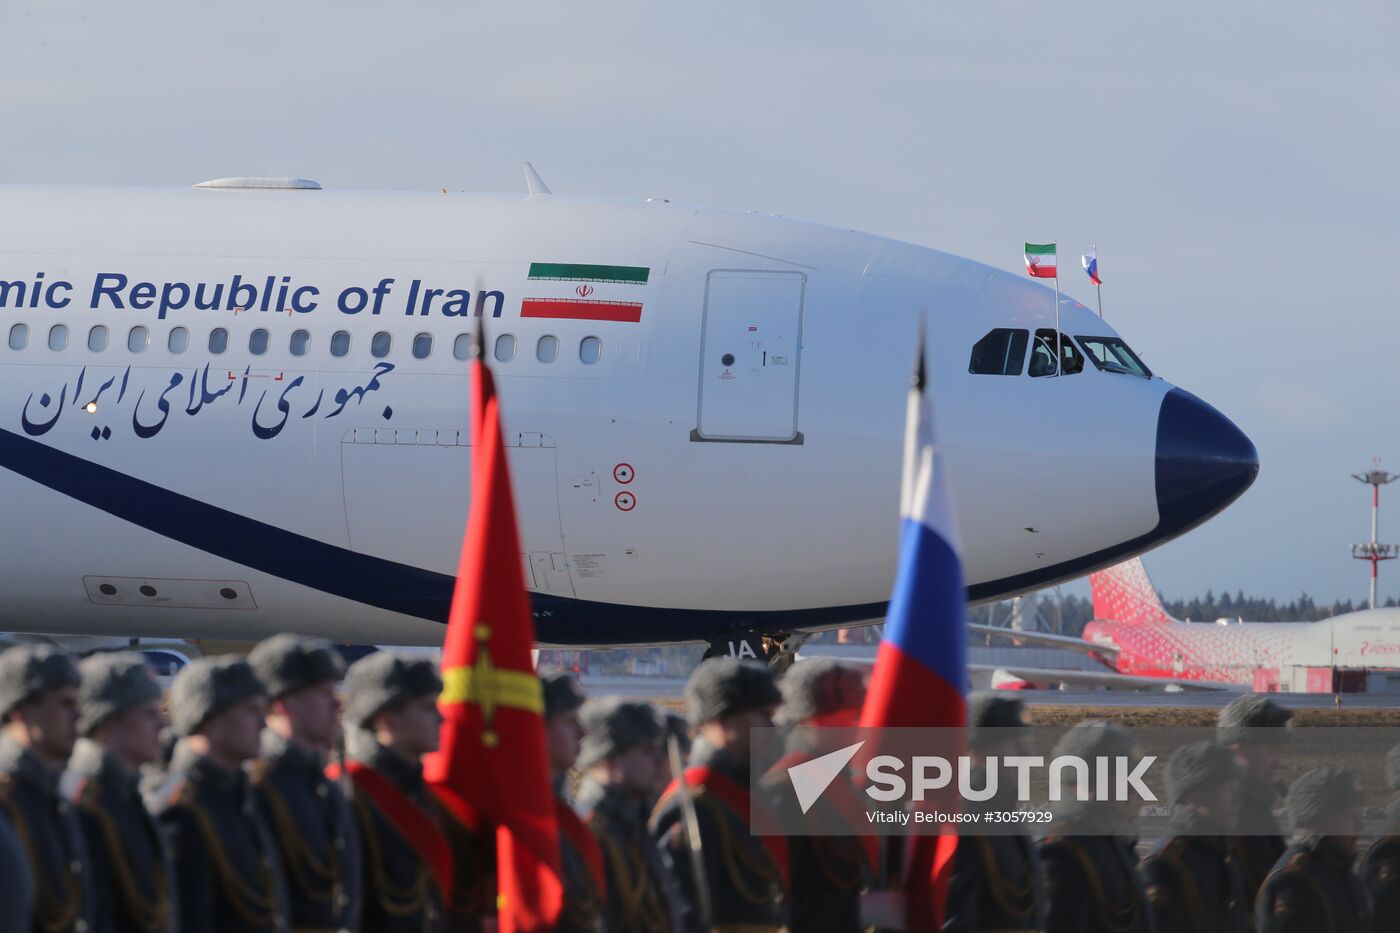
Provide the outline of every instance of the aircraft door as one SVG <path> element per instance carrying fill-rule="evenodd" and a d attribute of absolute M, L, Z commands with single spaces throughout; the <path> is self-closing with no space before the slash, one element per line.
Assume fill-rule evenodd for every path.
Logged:
<path fill-rule="evenodd" d="M 712 270 L 707 277 L 701 358 L 698 422 L 691 440 L 782 443 L 803 443 L 797 427 L 799 371 L 805 275 L 791 272 L 747 270 Z"/>

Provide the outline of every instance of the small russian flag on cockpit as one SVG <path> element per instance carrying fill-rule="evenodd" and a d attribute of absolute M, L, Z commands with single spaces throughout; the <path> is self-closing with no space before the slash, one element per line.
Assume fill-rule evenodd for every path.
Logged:
<path fill-rule="evenodd" d="M 1097 286 L 1102 284 L 1098 272 L 1096 250 L 1096 246 L 1091 246 L 1090 250 L 1086 253 L 1082 255 L 1082 264 L 1085 271 L 1093 284 Z"/>

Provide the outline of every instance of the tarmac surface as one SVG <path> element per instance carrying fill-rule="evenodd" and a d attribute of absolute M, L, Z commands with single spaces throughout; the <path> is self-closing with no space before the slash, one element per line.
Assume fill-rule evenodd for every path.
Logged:
<path fill-rule="evenodd" d="M 1161 691 L 1080 691 L 1029 690 L 1018 693 L 1028 706 L 1073 706 L 1134 708 L 1217 709 L 1226 705 L 1243 691 L 1199 691 L 1172 693 Z M 654 700 L 681 699 L 686 681 L 681 678 L 614 675 L 583 675 L 579 683 L 588 694 L 596 696 L 616 695 Z M 1350 693 L 1341 695 L 1343 709 L 1400 709 L 1400 695 Z M 1335 707 L 1334 694 L 1282 693 L 1277 695 L 1280 702 L 1291 708 L 1322 709 Z"/>

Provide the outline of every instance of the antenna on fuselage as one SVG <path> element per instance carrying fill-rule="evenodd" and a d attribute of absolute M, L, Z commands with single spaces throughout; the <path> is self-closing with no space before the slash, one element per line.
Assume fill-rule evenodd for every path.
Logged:
<path fill-rule="evenodd" d="M 549 195 L 552 193 L 540 176 L 529 161 L 524 161 L 523 168 L 527 185 L 527 191 L 530 196 L 543 195 Z"/>

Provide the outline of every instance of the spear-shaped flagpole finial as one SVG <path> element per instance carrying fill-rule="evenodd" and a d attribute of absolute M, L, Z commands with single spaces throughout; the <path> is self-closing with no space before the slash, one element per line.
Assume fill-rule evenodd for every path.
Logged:
<path fill-rule="evenodd" d="M 926 372 L 925 351 L 926 317 L 925 310 L 921 308 L 919 314 L 917 336 L 916 364 L 911 382 L 914 388 L 922 394 L 925 389 L 927 376 Z"/>
<path fill-rule="evenodd" d="M 476 360 L 485 365 L 486 360 L 486 346 L 487 340 L 485 330 L 484 299 L 483 301 L 484 279 L 479 273 L 474 284 L 477 297 L 476 314 L 476 321 L 477 325 L 474 331 L 473 348 L 473 354 Z"/>

